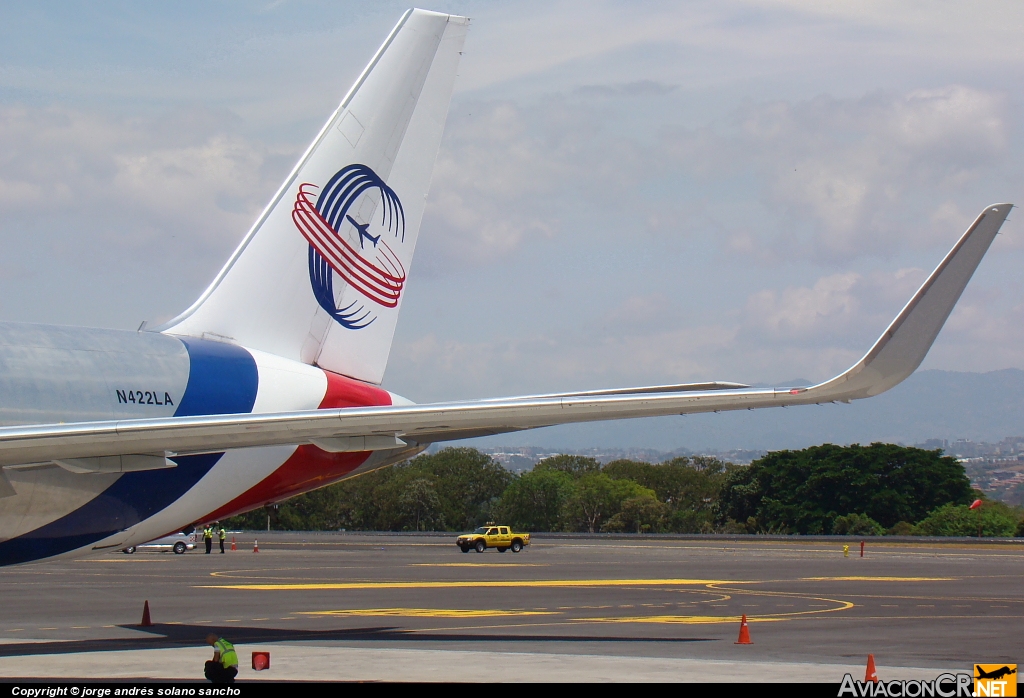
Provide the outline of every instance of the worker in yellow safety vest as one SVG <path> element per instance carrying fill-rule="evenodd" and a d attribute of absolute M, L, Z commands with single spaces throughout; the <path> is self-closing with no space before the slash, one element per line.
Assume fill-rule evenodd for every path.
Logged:
<path fill-rule="evenodd" d="M 238 657 L 233 645 L 223 638 L 211 633 L 206 638 L 206 643 L 214 647 L 213 659 L 206 662 L 204 673 L 207 679 L 216 684 L 232 684 L 238 672 Z"/>
<path fill-rule="evenodd" d="M 206 554 L 210 554 L 212 550 L 213 536 L 213 528 L 209 524 L 204 527 L 203 533 L 203 537 L 205 545 L 205 550 Z"/>
<path fill-rule="evenodd" d="M 223 526 L 221 526 L 219 522 L 216 522 L 215 525 L 218 529 L 218 534 L 220 551 L 221 555 L 225 553 L 225 549 L 226 531 Z"/>

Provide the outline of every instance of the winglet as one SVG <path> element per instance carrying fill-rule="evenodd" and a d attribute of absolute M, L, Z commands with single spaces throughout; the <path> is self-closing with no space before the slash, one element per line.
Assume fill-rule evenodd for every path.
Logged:
<path fill-rule="evenodd" d="M 863 358 L 843 374 L 807 390 L 805 396 L 828 400 L 845 400 L 863 398 L 879 394 L 895 386 L 911 374 L 920 365 L 1012 208 L 1012 203 L 987 206 Z"/>

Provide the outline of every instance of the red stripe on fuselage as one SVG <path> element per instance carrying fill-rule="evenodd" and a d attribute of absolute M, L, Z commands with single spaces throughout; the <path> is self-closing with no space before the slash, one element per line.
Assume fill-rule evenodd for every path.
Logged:
<path fill-rule="evenodd" d="M 371 452 L 341 453 L 329 453 L 310 445 L 301 445 L 276 471 L 248 491 L 206 516 L 202 521 L 211 521 L 237 515 L 330 484 L 359 467 L 369 458 Z M 325 370 L 328 383 L 326 392 L 318 409 L 388 405 L 392 404 L 391 397 L 387 391 Z"/>

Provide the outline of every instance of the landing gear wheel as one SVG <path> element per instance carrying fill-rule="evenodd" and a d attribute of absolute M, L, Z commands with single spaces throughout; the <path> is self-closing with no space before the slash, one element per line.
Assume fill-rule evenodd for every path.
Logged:
<path fill-rule="evenodd" d="M 123 553 L 128 554 L 133 554 L 137 551 L 135 546 L 130 546 L 122 550 Z"/>
<path fill-rule="evenodd" d="M 475 547 L 476 552 L 483 553 L 486 549 L 486 544 L 482 540 L 476 542 Z"/>
<path fill-rule="evenodd" d="M 174 554 L 183 554 L 186 552 L 187 548 L 186 544 L 180 541 L 179 541 L 174 544 L 173 549 Z"/>
<path fill-rule="evenodd" d="M 520 541 L 514 541 L 512 544 L 511 549 L 513 553 L 518 553 L 522 550 L 523 546 Z"/>

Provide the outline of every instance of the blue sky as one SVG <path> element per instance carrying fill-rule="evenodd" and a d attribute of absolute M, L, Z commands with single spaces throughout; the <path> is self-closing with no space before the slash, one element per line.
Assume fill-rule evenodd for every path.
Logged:
<path fill-rule="evenodd" d="M 855 362 L 985 204 L 1022 199 L 1024 52 L 1018 34 L 1024 8 L 1019 3 L 725 2 L 439 2 L 430 7 L 473 17 L 385 387 L 418 401 L 710 379 L 762 382 L 825 378 Z M 406 7 L 398 3 L 293 2 L 136 4 L 4 5 L 0 17 L 0 319 L 129 328 L 174 316 L 201 292 Z M 924 365 L 949 370 L 1024 368 L 1024 233 L 1013 215 Z"/>

